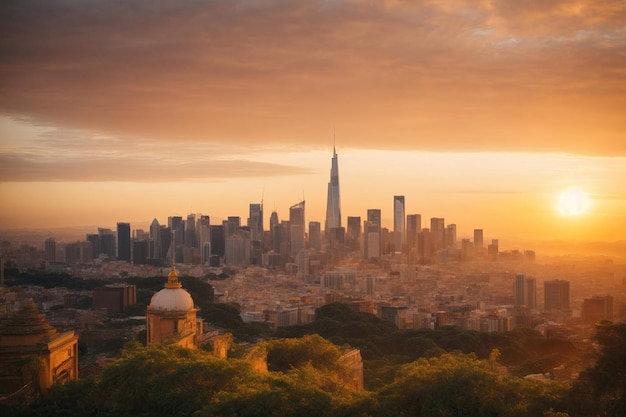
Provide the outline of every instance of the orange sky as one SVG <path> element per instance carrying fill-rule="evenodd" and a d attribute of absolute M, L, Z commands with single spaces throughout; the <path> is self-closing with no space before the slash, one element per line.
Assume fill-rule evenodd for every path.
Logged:
<path fill-rule="evenodd" d="M 390 228 L 393 194 L 406 194 L 407 213 L 421 213 L 423 218 L 444 217 L 462 231 L 482 227 L 490 237 L 519 236 L 536 239 L 618 240 L 626 233 L 626 4 L 622 1 L 306 1 L 108 2 L 53 2 L 40 0 L 0 3 L 0 228 L 112 224 L 200 212 L 219 218 L 246 214 L 248 204 L 264 196 L 267 217 L 274 206 L 282 218 L 305 193 L 308 220 L 323 220 L 333 135 L 336 128 L 344 221 L 347 215 L 365 216 L 367 208 L 381 208 Z M 585 189 L 593 200 L 589 215 L 567 219 L 554 209 L 560 190 L 573 187 Z"/>

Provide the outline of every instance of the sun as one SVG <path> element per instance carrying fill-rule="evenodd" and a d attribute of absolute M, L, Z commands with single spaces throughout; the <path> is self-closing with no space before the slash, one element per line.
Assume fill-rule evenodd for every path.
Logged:
<path fill-rule="evenodd" d="M 591 202 L 587 194 L 583 191 L 576 189 L 571 189 L 564 191 L 560 194 L 558 204 L 558 210 L 561 215 L 568 216 L 579 216 L 587 213 L 590 207 Z"/>

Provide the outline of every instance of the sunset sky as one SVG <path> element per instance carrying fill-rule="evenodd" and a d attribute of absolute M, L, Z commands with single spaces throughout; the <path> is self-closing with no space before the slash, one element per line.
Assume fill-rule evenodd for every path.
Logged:
<path fill-rule="evenodd" d="M 164 223 L 169 215 L 209 214 L 214 224 L 231 215 L 247 217 L 249 203 L 264 201 L 266 222 L 273 209 L 286 220 L 289 206 L 305 198 L 308 220 L 324 221 L 327 185 L 335 136 L 337 148 L 343 216 L 365 216 L 368 208 L 382 208 L 384 226 L 392 228 L 392 195 L 406 195 L 407 214 L 420 213 L 426 228 L 430 217 L 445 217 L 446 224 L 455 223 L 462 238 L 476 228 L 484 228 L 486 238 L 542 240 L 614 241 L 626 235 L 626 3 L 621 0 L 596 2 L 563 0 L 441 1 L 305 1 L 267 0 L 175 1 L 26 0 L 0 2 L 0 229 L 96 225 L 111 228 L 120 220 L 142 228 L 155 217 Z M 586 191 L 590 201 L 588 212 L 566 216 L 558 211 L 559 195 L 568 188 Z"/>

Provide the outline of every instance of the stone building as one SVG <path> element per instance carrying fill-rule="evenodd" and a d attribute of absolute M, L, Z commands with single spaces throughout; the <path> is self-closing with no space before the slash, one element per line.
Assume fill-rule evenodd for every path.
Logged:
<path fill-rule="evenodd" d="M 55 383 L 63 383 L 78 378 L 78 338 L 73 331 L 58 333 L 56 329 L 49 324 L 44 314 L 39 312 L 31 298 L 24 307 L 10 318 L 6 324 L 0 330 L 0 398 L 8 403 L 26 404 L 39 395 L 45 394 L 50 386 Z"/>
<path fill-rule="evenodd" d="M 202 321 L 196 318 L 198 309 L 194 307 L 194 302 L 190 294 L 183 289 L 174 265 L 173 265 L 164 288 L 153 296 L 146 312 L 147 343 L 175 343 L 184 347 L 197 348 L 203 332 Z"/>

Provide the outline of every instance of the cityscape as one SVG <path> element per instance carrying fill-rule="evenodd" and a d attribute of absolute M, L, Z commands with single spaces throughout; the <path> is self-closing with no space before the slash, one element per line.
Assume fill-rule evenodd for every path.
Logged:
<path fill-rule="evenodd" d="M 142 0 L 71 2 L 33 0 L 0 5 L 0 294 L 0 415 L 22 417 L 59 416 L 391 416 L 616 417 L 626 415 L 626 134 L 623 111 L 626 106 L 626 6 L 624 2 L 406 1 L 369 2 L 346 0 L 287 2 L 278 0 L 171 2 Z"/>

